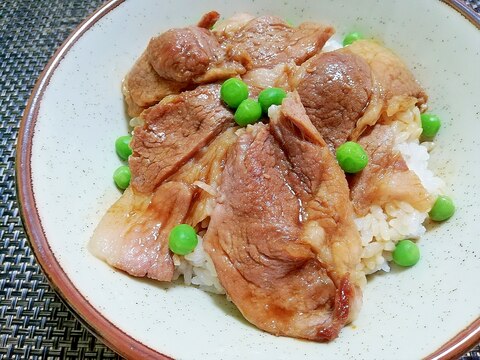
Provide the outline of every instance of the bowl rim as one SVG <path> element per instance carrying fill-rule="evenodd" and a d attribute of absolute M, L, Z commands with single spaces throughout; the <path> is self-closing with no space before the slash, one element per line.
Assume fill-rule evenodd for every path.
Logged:
<path fill-rule="evenodd" d="M 42 225 L 33 190 L 31 162 L 32 148 L 32 141 L 42 99 L 54 72 L 67 53 L 83 35 L 89 29 L 111 11 L 126 1 L 124 0 L 109 0 L 78 25 L 52 56 L 36 82 L 26 106 L 20 125 L 16 151 L 15 171 L 17 194 L 21 219 L 27 235 L 27 239 L 36 259 L 51 285 L 63 302 L 72 312 L 96 337 L 123 357 L 130 359 L 140 358 L 145 359 L 159 359 L 164 360 L 172 358 L 153 349 L 129 335 L 112 323 L 89 302 L 76 287 L 65 272 L 57 260 L 50 246 Z M 480 316 L 473 322 L 434 352 L 424 358 L 426 359 L 454 359 L 460 356 L 480 342 Z M 459 12 L 476 27 L 480 30 L 480 14 L 477 13 L 462 0 L 441 0 L 446 4 Z"/>

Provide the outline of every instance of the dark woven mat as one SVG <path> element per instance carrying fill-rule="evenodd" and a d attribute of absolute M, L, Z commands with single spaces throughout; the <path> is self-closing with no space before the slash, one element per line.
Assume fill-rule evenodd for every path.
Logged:
<path fill-rule="evenodd" d="M 0 190 L 0 358 L 5 359 L 119 359 L 117 355 L 98 340 L 74 317 L 51 288 L 35 260 L 27 243 L 20 219 L 15 191 L 14 172 L 15 148 L 19 122 L 27 100 L 38 76 L 55 50 L 81 21 L 102 4 L 103 0 L 77 0 L 73 1 L 53 0 L 0 0 Z M 480 360 L 480 348 L 466 355 L 463 360 Z M 480 1 L 472 1 L 471 6 L 480 11 Z"/>

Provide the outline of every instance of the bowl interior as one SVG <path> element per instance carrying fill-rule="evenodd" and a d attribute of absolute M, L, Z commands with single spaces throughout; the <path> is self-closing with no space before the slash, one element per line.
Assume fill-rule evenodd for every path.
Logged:
<path fill-rule="evenodd" d="M 36 205 L 49 246 L 67 275 L 82 295 L 111 322 L 132 337 L 161 353 L 177 358 L 227 358 L 232 359 L 265 358 L 290 359 L 295 357 L 316 358 L 320 354 L 325 358 L 384 358 L 386 352 L 401 353 L 403 358 L 418 358 L 428 355 L 474 320 L 479 314 L 480 289 L 476 274 L 480 273 L 479 249 L 480 215 L 478 180 L 480 176 L 480 142 L 475 133 L 479 123 L 480 80 L 478 71 L 480 42 L 479 31 L 452 8 L 438 1 L 417 2 L 412 0 L 402 2 L 305 0 L 293 2 L 273 1 L 165 1 L 145 0 L 140 2 L 128 1 L 112 10 L 82 36 L 68 52 L 55 71 L 41 101 L 35 127 L 31 159 L 32 181 Z M 226 17 L 238 12 L 279 15 L 297 24 L 309 20 L 331 24 L 337 29 L 336 40 L 340 40 L 347 32 L 355 30 L 382 42 L 401 56 L 430 95 L 429 108 L 443 119 L 443 123 L 431 161 L 431 168 L 445 179 L 458 208 L 454 218 L 441 225 L 431 225 L 427 233 L 420 241 L 422 259 L 414 268 L 371 277 L 364 295 L 364 306 L 358 319 L 342 331 L 339 338 L 328 345 L 272 336 L 258 330 L 246 322 L 238 311 L 224 297 L 210 295 L 192 287 L 168 285 L 130 277 L 111 268 L 91 255 L 85 246 L 104 212 L 120 195 L 112 180 L 112 173 L 120 164 L 113 147 L 115 139 L 128 131 L 121 91 L 122 78 L 145 47 L 150 37 L 166 29 L 196 23 L 202 14 L 213 8 Z M 88 319 L 94 328 L 96 319 Z"/>

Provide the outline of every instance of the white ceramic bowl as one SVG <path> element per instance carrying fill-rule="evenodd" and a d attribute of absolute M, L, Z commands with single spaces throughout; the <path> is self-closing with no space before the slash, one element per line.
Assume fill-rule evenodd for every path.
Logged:
<path fill-rule="evenodd" d="M 423 357 L 456 357 L 480 340 L 480 241 L 480 142 L 479 137 L 480 85 L 480 34 L 477 23 L 471 22 L 450 6 L 442 2 L 405 0 L 400 2 L 311 0 L 293 1 L 256 0 L 216 1 L 158 0 L 126 1 L 116 0 L 107 4 L 79 27 L 54 56 L 37 84 L 23 119 L 17 159 L 18 187 L 24 223 L 37 258 L 55 288 L 80 317 L 84 319 L 105 342 L 127 358 L 139 358 L 168 356 L 185 359 L 211 358 L 250 359 L 340 358 L 345 359 L 411 359 Z M 169 28 L 195 24 L 203 12 L 216 9 L 225 17 L 237 12 L 280 15 L 296 23 L 312 20 L 335 25 L 338 40 L 348 31 L 356 30 L 380 40 L 402 57 L 430 95 L 429 108 L 442 117 L 443 126 L 430 164 L 447 182 L 458 208 L 454 218 L 430 230 L 421 240 L 422 261 L 409 270 L 371 277 L 364 295 L 364 306 L 358 320 L 344 329 L 335 341 L 325 344 L 272 336 L 248 324 L 234 307 L 221 297 L 207 294 L 192 287 L 166 285 L 130 277 L 109 267 L 86 251 L 86 244 L 101 216 L 120 194 L 113 184 L 110 175 L 120 163 L 113 149 L 114 139 L 128 130 L 120 86 L 122 79 L 153 35 Z"/>

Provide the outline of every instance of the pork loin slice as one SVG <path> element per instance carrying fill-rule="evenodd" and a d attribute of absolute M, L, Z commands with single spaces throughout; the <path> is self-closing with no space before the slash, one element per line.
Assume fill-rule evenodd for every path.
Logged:
<path fill-rule="evenodd" d="M 424 90 L 415 79 L 413 75 L 400 58 L 388 49 L 371 40 L 358 40 L 344 49 L 361 57 L 368 63 L 372 71 L 373 85 L 373 93 L 370 102 L 363 115 L 357 122 L 357 126 L 352 134 L 351 139 L 356 140 L 368 126 L 372 126 L 383 116 L 392 117 L 395 113 L 394 109 L 401 110 L 401 106 L 391 106 L 392 102 L 398 104 L 404 102 L 409 103 L 413 97 L 415 99 L 414 103 L 422 110 L 425 108 L 428 97 Z"/>
<path fill-rule="evenodd" d="M 365 109 L 369 103 L 373 87 L 370 68 L 367 62 L 360 57 L 350 52 L 341 49 L 336 51 L 318 54 L 307 61 L 297 70 L 294 80 L 294 86 L 297 90 L 308 115 L 310 119 L 332 150 L 344 143 L 350 137 Z"/>
<path fill-rule="evenodd" d="M 210 30 L 194 26 L 185 28 L 169 30 L 159 36 L 152 38 L 149 43 L 146 51 L 150 63 L 157 73 L 157 74 L 166 79 L 188 84 L 213 82 L 219 80 L 226 79 L 245 72 L 245 68 L 239 63 L 235 61 L 230 61 L 225 58 L 225 52 L 216 38 Z"/>
<path fill-rule="evenodd" d="M 330 340 L 336 337 L 342 327 L 354 317 L 361 301 L 360 276 L 355 269 L 360 260 L 360 238 L 353 221 L 353 213 L 346 179 L 326 145 L 307 117 L 297 95 L 290 94 L 284 101 L 280 110 L 272 111 L 271 125 L 257 124 L 247 129 L 239 138 L 228 154 L 219 189 L 219 194 L 204 241 L 204 247 L 213 260 L 220 281 L 229 296 L 248 320 L 258 327 L 273 334 L 320 341 Z"/>
<path fill-rule="evenodd" d="M 222 103 L 220 99 L 220 85 L 212 84 L 200 86 L 192 91 L 186 91 L 179 95 L 172 96 L 145 111 L 142 116 L 144 120 L 144 124 L 135 128 L 131 145 L 133 152 L 129 159 L 130 166 L 132 173 L 132 187 L 137 191 L 150 194 L 164 180 L 175 172 L 201 149 L 220 133 L 233 124 L 233 115 Z"/>
<path fill-rule="evenodd" d="M 292 61 L 299 65 L 319 51 L 334 32 L 333 27 L 312 23 L 303 23 L 297 27 L 292 27 L 280 18 L 272 16 L 261 16 L 252 19 L 244 15 L 236 17 L 232 21 L 220 26 L 214 30 L 222 46 L 226 49 L 227 57 L 244 65 L 247 70 L 258 68 L 271 68 L 277 65 Z"/>
<path fill-rule="evenodd" d="M 189 184 L 194 188 L 194 196 L 187 216 L 184 222 L 194 227 L 203 228 L 201 222 L 210 216 L 215 204 L 215 199 L 217 192 L 217 186 L 222 173 L 227 153 L 231 147 L 236 142 L 237 136 L 235 132 L 237 128 L 229 128 L 219 135 L 206 147 L 202 149 L 180 169 L 167 180 L 170 181 L 180 181 L 184 183 Z"/>
<path fill-rule="evenodd" d="M 203 190 L 200 186 L 210 187 L 214 192 L 216 183 L 221 173 L 228 148 L 235 142 L 236 136 L 233 127 L 220 135 L 208 146 L 202 149 L 170 179 L 161 185 L 151 194 L 139 193 L 131 187 L 125 190 L 122 196 L 106 213 L 97 227 L 89 243 L 89 249 L 96 256 L 109 264 L 134 276 L 147 277 L 162 281 L 171 281 L 173 274 L 174 266 L 168 245 L 168 235 L 172 227 L 181 223 L 185 223 L 196 226 L 210 215 L 216 195 Z"/>
<path fill-rule="evenodd" d="M 138 116 L 144 109 L 156 104 L 165 97 L 172 94 L 177 94 L 188 86 L 188 84 L 182 83 L 161 78 L 156 72 L 148 60 L 147 52 L 144 52 L 136 62 L 123 81 L 122 88 L 123 93 L 127 107 L 127 112 L 130 117 Z"/>
<path fill-rule="evenodd" d="M 127 107 L 127 113 L 132 117 L 138 116 L 143 110 L 159 102 L 167 95 L 177 94 L 186 89 L 194 88 L 198 84 L 214 82 L 245 73 L 245 69 L 240 63 L 225 59 L 225 52 L 214 35 L 208 28 L 215 23 L 219 16 L 217 12 L 212 11 L 204 15 L 197 26 L 171 29 L 151 39 L 145 51 L 137 61 L 125 78 L 123 84 L 123 91 Z"/>
<path fill-rule="evenodd" d="M 356 212 L 360 217 L 367 214 L 371 205 L 383 206 L 396 201 L 405 201 L 421 212 L 430 211 L 433 200 L 415 173 L 409 169 L 400 152 L 394 149 L 397 132 L 392 125 L 377 124 L 369 130 L 357 141 L 369 155 L 369 162 L 365 169 L 350 178 L 351 198 Z"/>
<path fill-rule="evenodd" d="M 96 256 L 109 264 L 134 276 L 151 278 L 162 281 L 172 281 L 174 266 L 168 246 L 168 236 L 171 229 L 176 225 L 183 222 L 188 212 L 192 198 L 192 189 L 185 184 L 178 182 L 168 182 L 160 186 L 153 194 L 142 194 L 134 191 L 131 187 L 125 190 L 122 196 L 106 213 L 97 227 L 89 243 L 89 250 Z"/>
<path fill-rule="evenodd" d="M 219 19 L 220 18 L 220 14 L 216 11 L 210 11 L 202 16 L 202 17 L 197 24 L 197 27 L 208 29 L 211 29 Z"/>

